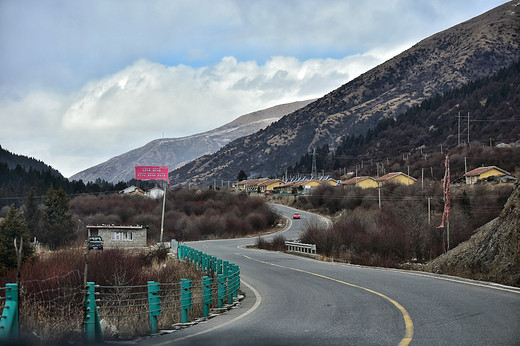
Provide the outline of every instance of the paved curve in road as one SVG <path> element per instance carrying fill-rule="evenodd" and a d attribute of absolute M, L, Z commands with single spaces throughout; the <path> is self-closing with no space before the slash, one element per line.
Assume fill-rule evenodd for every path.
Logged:
<path fill-rule="evenodd" d="M 242 289 L 247 296 L 238 307 L 206 322 L 169 334 L 143 340 L 138 344 L 149 345 L 493 345 L 520 345 L 520 289 L 423 273 L 323 262 L 282 253 L 248 249 L 243 245 L 255 243 L 255 239 L 244 239 L 192 242 L 190 246 L 241 266 Z M 287 239 L 297 239 L 307 222 L 314 218 L 313 222 L 326 222 L 311 214 L 302 211 L 302 220 L 291 220 L 293 208 L 274 205 L 275 210 L 291 219 L 289 225 L 283 232 Z"/>

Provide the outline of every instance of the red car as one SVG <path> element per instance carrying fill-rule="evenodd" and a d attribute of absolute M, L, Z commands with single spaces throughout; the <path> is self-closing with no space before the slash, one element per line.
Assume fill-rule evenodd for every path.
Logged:
<path fill-rule="evenodd" d="M 296 212 L 293 214 L 293 219 L 300 219 L 301 218 L 300 213 Z"/>

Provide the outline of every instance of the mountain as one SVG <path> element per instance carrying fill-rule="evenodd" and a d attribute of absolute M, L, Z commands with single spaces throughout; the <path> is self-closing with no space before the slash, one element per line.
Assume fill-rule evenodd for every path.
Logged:
<path fill-rule="evenodd" d="M 233 141 L 214 154 L 201 157 L 170 173 L 170 178 L 174 183 L 191 182 L 207 183 L 213 180 L 234 180 L 239 171 L 243 170 L 250 176 L 268 176 L 280 173 L 313 148 L 327 144 L 333 147 L 345 136 L 363 134 L 383 118 L 394 118 L 411 107 L 434 95 L 461 86 L 466 83 L 495 73 L 500 69 L 511 65 L 520 59 L 520 5 L 516 2 L 509 2 L 481 15 L 423 40 L 404 52 L 304 107 L 282 118 L 265 129 L 248 136 Z"/>
<path fill-rule="evenodd" d="M 215 152 L 226 144 L 240 137 L 248 135 L 264 128 L 273 122 L 278 120 L 283 116 L 305 106 L 315 100 L 308 100 L 279 105 L 263 110 L 258 111 L 241 116 L 233 121 L 216 129 L 202 133 L 180 138 L 166 138 L 154 140 L 141 147 L 115 157 L 104 162 L 75 174 L 69 179 L 73 180 L 94 181 L 99 178 L 114 183 L 121 181 L 128 181 L 134 177 L 134 167 L 138 165 L 153 165 L 168 166 L 171 171 L 200 156 Z"/>
<path fill-rule="evenodd" d="M 0 145 L 0 163 L 6 164 L 6 169 L 14 170 L 19 165 L 23 170 L 27 171 L 32 170 L 40 172 L 48 172 L 56 177 L 64 178 L 59 171 L 55 169 L 41 161 L 34 158 L 16 154 L 4 149 Z"/>
<path fill-rule="evenodd" d="M 342 141 L 336 146 L 333 156 L 327 145 L 317 148 L 316 162 L 318 171 L 334 172 L 357 171 L 359 175 L 377 176 L 378 172 L 382 175 L 386 171 L 407 171 L 414 177 L 421 176 L 421 170 L 425 167 L 431 167 L 431 174 L 438 177 L 444 173 L 443 161 L 448 149 L 452 159 L 452 176 L 462 176 L 465 172 L 465 166 L 476 167 L 487 165 L 496 165 L 515 175 L 516 170 L 520 175 L 520 60 L 506 68 L 499 70 L 496 74 L 470 82 L 459 88 L 452 89 L 442 94 L 438 94 L 409 109 L 395 118 L 384 118 L 364 134 L 343 137 Z M 300 174 L 307 175 L 311 172 L 312 159 L 311 154 L 305 153 L 298 162 L 287 170 L 290 175 Z"/>

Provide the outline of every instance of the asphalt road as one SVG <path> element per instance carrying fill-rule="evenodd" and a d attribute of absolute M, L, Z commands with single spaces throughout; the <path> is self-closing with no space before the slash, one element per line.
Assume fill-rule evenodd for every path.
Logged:
<path fill-rule="evenodd" d="M 208 321 L 173 333 L 141 340 L 141 345 L 385 345 L 520 345 L 520 289 L 423 273 L 322 262 L 282 253 L 248 249 L 243 245 L 255 243 L 255 239 L 245 239 L 193 242 L 190 246 L 241 266 L 242 289 L 247 296 L 238 307 Z M 309 220 L 327 222 L 301 210 L 302 220 L 292 220 L 284 233 L 286 239 L 297 239 Z M 291 217 L 294 209 L 281 206 L 274 206 L 281 214 Z"/>

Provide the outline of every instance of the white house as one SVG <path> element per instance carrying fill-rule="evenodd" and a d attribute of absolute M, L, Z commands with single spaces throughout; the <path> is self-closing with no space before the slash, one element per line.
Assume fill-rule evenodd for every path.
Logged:
<path fill-rule="evenodd" d="M 145 226 L 137 225 L 133 226 L 115 225 L 106 225 L 87 225 L 88 236 L 101 236 L 103 240 L 105 249 L 116 248 L 141 248 L 147 246 L 147 229 Z"/>
<path fill-rule="evenodd" d="M 140 195 L 144 195 L 145 193 L 142 189 L 134 185 L 132 185 L 119 192 L 122 194 L 127 194 L 136 195 L 134 194 Z"/>
<path fill-rule="evenodd" d="M 151 189 L 146 192 L 146 195 L 151 198 L 156 199 L 162 198 L 164 194 L 164 190 L 156 186 L 157 187 L 155 187 Z"/>

